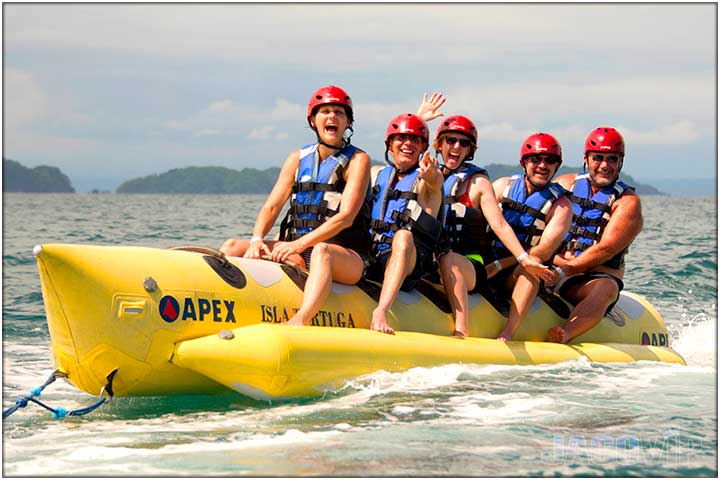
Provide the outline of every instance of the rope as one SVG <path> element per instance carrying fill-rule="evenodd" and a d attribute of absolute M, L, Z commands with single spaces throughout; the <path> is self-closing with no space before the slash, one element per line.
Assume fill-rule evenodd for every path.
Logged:
<path fill-rule="evenodd" d="M 52 413 L 52 417 L 56 419 L 62 419 L 68 416 L 83 416 L 95 410 L 111 398 L 113 394 L 112 387 L 112 382 L 117 370 L 116 369 L 107 376 L 108 383 L 100 390 L 100 398 L 91 405 L 73 410 L 69 410 L 62 407 L 52 407 L 37 399 L 48 385 L 52 383 L 58 378 L 67 378 L 67 374 L 57 370 L 51 374 L 45 382 L 40 386 L 29 390 L 30 396 L 22 396 L 17 399 L 14 406 L 7 409 L 3 412 L 3 419 L 7 418 L 20 408 L 25 408 L 30 401 L 44 408 Z M 107 393 L 108 397 L 103 395 Z"/>

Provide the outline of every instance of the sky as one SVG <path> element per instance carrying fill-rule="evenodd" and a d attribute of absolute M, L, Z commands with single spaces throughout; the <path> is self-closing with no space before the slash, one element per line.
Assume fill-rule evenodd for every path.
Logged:
<path fill-rule="evenodd" d="M 396 114 L 416 111 L 424 92 L 440 91 L 448 98 L 443 113 L 468 115 L 479 129 L 478 164 L 517 164 L 522 140 L 538 130 L 554 134 L 562 143 L 565 165 L 581 166 L 585 136 L 598 125 L 618 127 L 627 142 L 624 170 L 638 180 L 709 179 L 717 178 L 717 7 L 714 3 L 576 4 L 381 4 L 289 3 L 279 4 L 61 4 L 3 3 L 3 155 L 27 166 L 52 165 L 66 173 L 77 191 L 113 190 L 125 180 L 190 166 L 222 166 L 235 169 L 280 166 L 291 151 L 316 140 L 305 120 L 308 98 L 320 85 L 339 84 L 353 97 L 355 116 L 353 143 L 368 152 L 373 159 L 383 161 L 385 128 Z M 438 120 L 429 125 L 434 133 Z"/>

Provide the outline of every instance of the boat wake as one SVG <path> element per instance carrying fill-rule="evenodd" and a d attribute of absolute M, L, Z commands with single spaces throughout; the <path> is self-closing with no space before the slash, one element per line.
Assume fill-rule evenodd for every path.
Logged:
<path fill-rule="evenodd" d="M 717 325 L 715 319 L 705 313 L 699 313 L 692 318 L 689 323 L 676 329 L 669 325 L 669 331 L 672 340 L 671 347 L 685 359 L 688 366 L 705 367 L 709 367 L 716 368 L 717 356 Z"/>

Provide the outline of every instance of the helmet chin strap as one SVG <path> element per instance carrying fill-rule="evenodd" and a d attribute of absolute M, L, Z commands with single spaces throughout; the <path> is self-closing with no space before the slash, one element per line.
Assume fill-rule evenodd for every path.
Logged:
<path fill-rule="evenodd" d="M 464 161 L 460 162 L 458 166 L 453 169 L 449 167 L 444 163 L 442 163 L 438 162 L 442 170 L 447 170 L 449 174 L 453 173 L 462 168 L 467 160 L 462 160 Z M 436 151 L 436 155 L 444 160 L 441 153 Z"/>
<path fill-rule="evenodd" d="M 441 169 L 447 169 L 449 173 L 453 173 L 460 169 L 464 166 L 466 162 L 471 162 L 474 157 L 474 152 L 469 155 L 461 162 L 459 164 L 456 168 L 452 169 L 448 167 L 445 163 L 438 162 Z M 444 160 L 441 152 L 436 149 L 436 156 Z"/>
<path fill-rule="evenodd" d="M 325 142 L 321 139 L 316 127 L 312 127 L 316 134 L 318 144 L 322 145 L 328 148 L 335 150 L 341 150 L 347 147 L 350 143 L 351 138 L 354 133 L 354 131 L 351 124 L 347 126 L 346 130 L 350 130 L 350 134 L 347 137 L 343 136 L 343 142 L 341 146 L 332 145 Z"/>
<path fill-rule="evenodd" d="M 390 160 L 389 155 L 389 149 L 386 148 L 385 155 L 385 160 L 388 165 L 392 166 L 397 174 L 404 174 L 413 169 L 417 167 L 417 165 L 414 166 L 404 170 L 399 169 L 394 162 Z"/>

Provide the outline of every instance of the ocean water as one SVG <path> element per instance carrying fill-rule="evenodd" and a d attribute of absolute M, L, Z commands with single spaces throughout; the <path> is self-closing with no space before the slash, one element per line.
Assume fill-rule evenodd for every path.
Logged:
<path fill-rule="evenodd" d="M 687 367 L 646 362 L 606 365 L 579 361 L 530 367 L 455 364 L 396 373 L 378 372 L 348 381 L 343 389 L 321 398 L 274 403 L 256 401 L 239 395 L 117 398 L 87 416 L 54 420 L 48 412 L 32 404 L 3 420 L 3 475 L 8 476 L 610 476 L 717 476 L 717 201 L 715 197 L 644 197 L 645 227 L 628 254 L 627 289 L 645 295 L 664 317 L 672 336 L 672 346 L 687 359 Z M 32 247 L 39 243 L 119 244 L 164 247 L 190 243 L 218 247 L 226 237 L 249 235 L 263 196 L 65 195 L 4 194 L 3 199 L 3 410 L 13 405 L 16 398 L 42 383 L 52 371 L 42 297 Z M 42 401 L 69 409 L 88 405 L 96 399 L 59 380 L 43 391 Z"/>

